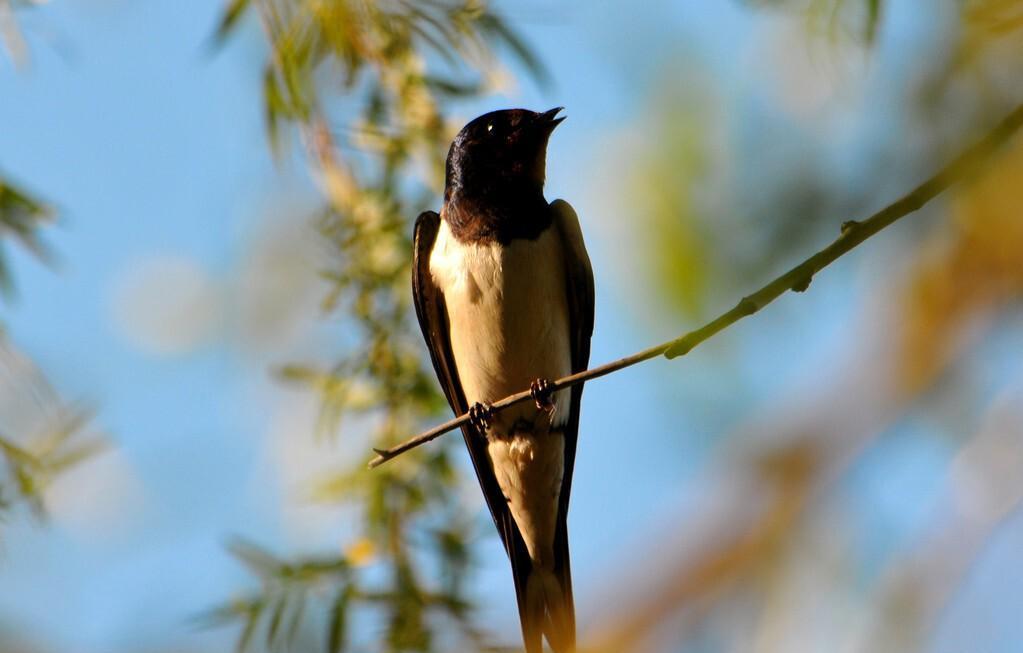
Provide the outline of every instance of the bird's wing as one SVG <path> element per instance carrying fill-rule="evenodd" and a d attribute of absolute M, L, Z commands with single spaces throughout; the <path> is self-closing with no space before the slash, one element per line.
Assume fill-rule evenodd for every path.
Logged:
<path fill-rule="evenodd" d="M 569 309 L 569 323 L 571 331 L 572 374 L 587 369 L 590 351 L 590 341 L 594 324 L 594 285 L 592 269 L 584 243 L 578 218 L 573 208 L 564 200 L 556 200 L 549 205 L 553 215 L 553 224 L 559 230 L 562 242 Z M 569 417 L 564 433 L 565 443 L 563 477 L 559 500 L 557 527 L 554 544 L 555 570 L 567 595 L 570 609 L 567 613 L 574 615 L 572 602 L 567 523 L 567 516 L 576 450 L 580 412 L 580 405 L 583 387 L 580 383 L 571 389 Z"/>
<path fill-rule="evenodd" d="M 458 375 L 450 343 L 447 310 L 443 294 L 434 281 L 429 269 L 429 260 L 440 225 L 440 215 L 429 211 L 421 214 L 415 223 L 413 271 L 413 295 L 418 319 L 429 349 L 434 367 L 452 410 L 458 415 L 464 414 L 468 408 Z M 486 448 L 485 436 L 476 432 L 470 425 L 464 425 L 461 430 L 485 498 L 507 553 L 511 561 L 521 617 L 524 606 L 524 584 L 532 567 L 527 549 L 494 474 Z"/>

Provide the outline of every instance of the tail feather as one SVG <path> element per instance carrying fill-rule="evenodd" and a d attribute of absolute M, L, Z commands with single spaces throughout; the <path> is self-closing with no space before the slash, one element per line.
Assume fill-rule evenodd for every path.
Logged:
<path fill-rule="evenodd" d="M 569 576 L 564 575 L 560 578 L 552 571 L 533 567 L 530 572 L 525 584 L 525 602 L 523 613 L 523 631 L 527 653 L 539 652 L 542 648 L 541 635 L 545 636 L 554 653 L 573 653 L 575 649 L 575 635 L 574 612 Z"/>

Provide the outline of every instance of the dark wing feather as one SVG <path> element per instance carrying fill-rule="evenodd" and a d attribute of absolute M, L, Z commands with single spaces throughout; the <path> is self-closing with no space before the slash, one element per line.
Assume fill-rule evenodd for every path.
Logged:
<path fill-rule="evenodd" d="M 563 200 L 555 200 L 550 206 L 553 216 L 553 225 L 559 230 L 562 242 L 569 307 L 569 322 L 571 330 L 572 374 L 587 369 L 590 351 L 590 343 L 594 322 L 594 286 L 592 268 L 585 247 L 577 215 L 571 206 Z M 581 383 L 571 388 L 569 419 L 564 431 L 565 443 L 563 478 L 559 501 L 559 511 L 554 546 L 555 570 L 566 596 L 569 607 L 568 613 L 574 617 L 567 525 L 567 517 L 577 443 L 581 399 L 583 387 Z M 575 633 L 574 622 L 568 632 Z"/>
<path fill-rule="evenodd" d="M 429 260 L 442 220 L 436 212 L 429 211 L 421 214 L 416 221 L 414 234 L 413 295 L 417 316 L 428 347 L 435 370 L 449 404 L 456 415 L 464 414 L 468 407 L 459 379 L 450 343 L 447 310 L 443 294 L 435 284 L 429 269 Z M 525 582 L 532 567 L 526 547 L 495 477 L 487 451 L 485 437 L 467 425 L 462 427 L 463 436 L 482 490 L 503 544 L 511 560 L 520 616 L 524 617 Z"/>

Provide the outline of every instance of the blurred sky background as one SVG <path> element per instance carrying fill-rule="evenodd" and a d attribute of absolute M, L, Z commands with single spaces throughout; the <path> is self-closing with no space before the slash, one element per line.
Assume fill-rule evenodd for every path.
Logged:
<path fill-rule="evenodd" d="M 238 534 L 281 552 L 332 550 L 347 546 L 345 511 L 308 504 L 302 483 L 337 462 L 369 458 L 356 422 L 344 422 L 337 442 L 316 440 L 317 396 L 273 379 L 273 366 L 327 356 L 341 317 L 317 318 L 325 287 L 315 276 L 324 252 L 301 215 L 318 201 L 315 185 L 297 158 L 274 164 L 265 136 L 258 64 L 267 53 L 254 23 L 218 50 L 210 47 L 221 4 L 164 0 L 57 0 L 17 15 L 31 52 L 23 70 L 0 59 L 0 170 L 44 197 L 59 213 L 59 224 L 44 234 L 56 260 L 49 268 L 22 251 L 11 250 L 18 299 L 0 304 L 11 341 L 43 369 L 63 397 L 91 402 L 113 446 L 60 479 L 49 494 L 49 522 L 14 513 L 4 522 L 0 547 L 0 630 L 45 652 L 228 651 L 237 633 L 197 628 L 191 618 L 252 582 L 223 546 Z M 905 126 L 914 119 L 906 92 L 939 58 L 955 14 L 954 2 L 891 1 L 874 50 L 813 40 L 798 18 L 736 2 L 506 4 L 505 11 L 550 68 L 555 85 L 546 91 L 524 81 L 485 102 L 458 105 L 462 119 L 511 104 L 540 109 L 565 105 L 568 119 L 551 138 L 546 196 L 567 198 L 580 214 L 595 271 L 598 304 L 591 362 L 603 363 L 682 333 L 836 236 L 840 220 L 863 217 L 901 195 L 963 142 L 958 136 L 936 151 Z M 570 520 L 577 605 L 584 630 L 613 613 L 618 583 L 643 585 L 644 561 L 686 550 L 686 533 L 713 519 L 720 506 L 758 502 L 720 452 L 746 450 L 745 434 L 778 432 L 769 424 L 798 422 L 803 406 L 845 400 L 847 417 L 870 387 L 839 383 L 857 367 L 863 338 L 876 338 L 891 308 L 870 293 L 887 284 L 898 246 L 948 209 L 944 202 L 877 238 L 818 277 L 805 295 L 789 296 L 679 361 L 653 361 L 587 385 Z M 949 468 L 959 443 L 940 434 L 953 422 L 970 429 L 1004 418 L 1016 432 L 1023 398 L 1023 319 L 1016 308 L 972 353 L 971 386 L 993 410 L 957 415 L 939 390 L 924 409 L 900 417 L 811 501 L 825 514 L 799 555 L 849 557 L 825 545 L 840 529 L 854 530 L 853 581 L 836 597 L 819 578 L 797 578 L 786 591 L 801 608 L 769 633 L 751 634 L 747 651 L 787 642 L 779 650 L 834 650 L 813 635 L 828 622 L 846 643 L 870 628 L 869 587 L 895 556 L 911 554 L 949 502 Z M 664 114 L 673 107 L 713 118 L 686 136 L 710 143 L 704 165 L 718 171 L 699 189 L 711 204 L 738 197 L 748 216 L 778 199 L 786 178 L 813 173 L 830 192 L 832 221 L 819 231 L 797 225 L 790 247 L 676 311 L 649 280 L 643 222 L 633 220 L 639 154 L 663 138 Z M 924 648 L 936 651 L 1017 652 L 1023 639 L 1023 519 L 1016 511 L 982 547 Z M 518 625 L 507 562 L 496 537 L 486 537 L 474 582 L 485 602 L 480 620 L 514 642 Z M 710 634 L 678 650 L 730 650 Z M 745 241 L 741 221 L 728 233 L 745 248 L 770 247 L 766 240 Z M 465 500 L 482 507 L 474 484 Z"/>

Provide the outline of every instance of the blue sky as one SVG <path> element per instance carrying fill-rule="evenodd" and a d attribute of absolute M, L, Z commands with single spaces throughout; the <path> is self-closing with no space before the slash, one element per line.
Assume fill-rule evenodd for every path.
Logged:
<path fill-rule="evenodd" d="M 98 424 L 112 435 L 113 450 L 57 486 L 52 522 L 42 525 L 20 517 L 5 525 L 0 572 L 0 622 L 56 650 L 90 653 L 182 647 L 223 650 L 234 633 L 195 630 L 186 619 L 249 582 L 222 547 L 227 537 L 239 534 L 288 553 L 341 545 L 345 515 L 300 506 L 298 485 L 320 457 L 332 462 L 365 455 L 363 449 L 312 445 L 315 399 L 273 382 L 269 366 L 328 350 L 332 324 L 316 321 L 316 297 L 305 277 L 281 282 L 303 290 L 284 307 L 291 313 L 265 333 L 254 332 L 249 320 L 274 291 L 273 260 L 298 258 L 308 245 L 287 220 L 313 201 L 314 188 L 296 161 L 274 166 L 265 141 L 259 93 L 259 64 L 264 53 L 256 30 L 244 30 L 217 53 L 207 47 L 221 7 L 211 2 L 58 1 L 22 15 L 33 57 L 22 72 L 0 63 L 0 170 L 41 194 L 59 210 L 60 223 L 45 235 L 59 262 L 51 269 L 16 251 L 13 256 L 19 299 L 0 308 L 14 343 L 41 365 L 63 396 L 96 403 Z M 588 385 L 573 500 L 573 564 L 580 598 L 607 588 L 607 570 L 627 564 L 632 545 L 661 530 L 714 488 L 703 466 L 720 437 L 779 396 L 781 386 L 813 385 L 813 372 L 834 359 L 867 283 L 855 263 L 842 263 L 805 293 L 679 363 L 654 362 Z M 767 91 L 752 62 L 764 37 L 763 17 L 732 3 L 692 2 L 663 6 L 614 3 L 537 6 L 513 14 L 550 66 L 556 87 L 545 92 L 526 85 L 506 97 L 460 108 L 466 117 L 509 103 L 541 108 L 563 104 L 569 117 L 550 145 L 548 196 L 569 198 L 581 214 L 596 271 L 598 314 L 591 360 L 601 363 L 671 337 L 687 326 L 661 322 L 615 234 L 630 217 L 609 211 L 607 152 L 631 143 L 653 87 L 683 57 L 693 57 L 724 91 L 736 141 Z M 913 499 L 939 483 L 948 452 L 910 427 L 879 457 L 895 466 L 903 485 L 863 500 L 886 528 L 916 514 Z M 905 10 L 894 12 L 879 69 L 867 84 L 884 98 L 913 67 L 899 52 L 919 52 L 922 27 Z M 823 146 L 841 180 L 863 179 L 867 146 L 846 157 L 836 154 L 842 144 L 880 141 L 899 124 L 897 118 L 852 120 Z M 508 570 L 495 537 L 486 542 L 478 587 L 504 587 L 482 614 L 511 640 L 517 631 Z M 879 472 L 868 464 L 851 472 L 869 486 Z M 584 622 L 593 605 L 580 599 Z M 153 293 L 167 305 L 146 304 Z"/>
<path fill-rule="evenodd" d="M 91 651 L 203 642 L 222 647 L 234 635 L 229 632 L 194 632 L 185 620 L 249 581 L 222 549 L 227 536 L 238 534 L 291 551 L 315 550 L 326 542 L 281 535 L 291 503 L 279 474 L 263 459 L 270 415 L 251 408 L 263 399 L 300 407 L 280 409 L 301 414 L 309 426 L 310 400 L 276 388 L 269 378 L 268 364 L 287 361 L 287 348 L 239 352 L 229 329 L 220 337 L 155 352 L 121 323 L 119 302 L 153 289 L 137 279 L 182 270 L 207 280 L 228 276 L 245 260 L 250 234 L 275 221 L 274 206 L 287 207 L 312 191 L 299 166 L 274 167 L 264 139 L 258 80 L 261 45 L 254 29 L 244 32 L 216 54 L 206 46 L 220 9 L 213 3 L 58 3 L 25 15 L 24 28 L 32 46 L 31 66 L 19 73 L 3 68 L 0 96 L 17 100 L 0 104 L 0 164 L 6 172 L 40 193 L 60 211 L 60 225 L 46 235 L 60 262 L 54 270 L 14 253 L 20 300 L 2 309 L 14 342 L 41 365 L 64 396 L 94 402 L 101 408 L 96 422 L 111 434 L 115 450 L 67 481 L 68 488 L 84 488 L 91 501 L 114 503 L 106 514 L 75 517 L 83 502 L 55 505 L 53 523 L 43 526 L 22 519 L 8 527 L 0 604 L 11 625 L 62 650 Z M 596 100 L 599 87 L 622 86 L 621 78 L 591 61 L 600 44 L 555 16 L 546 40 L 552 49 L 566 33 L 576 44 L 551 60 L 559 91 L 539 98 L 528 88 L 522 104 L 567 104 L 572 117 L 551 157 L 551 191 L 569 197 L 564 169 L 574 164 L 569 154 L 590 127 L 620 121 L 629 108 Z M 604 318 L 593 357 L 609 357 L 640 342 L 627 328 Z M 488 580 L 504 583 L 508 569 L 490 546 Z M 601 547 L 577 547 L 577 567 L 598 565 Z M 641 389 L 608 389 L 620 402 L 641 403 Z M 623 541 L 630 522 L 650 518 L 631 510 L 620 521 Z M 291 426 L 297 438 L 313 437 L 300 426 Z"/>

